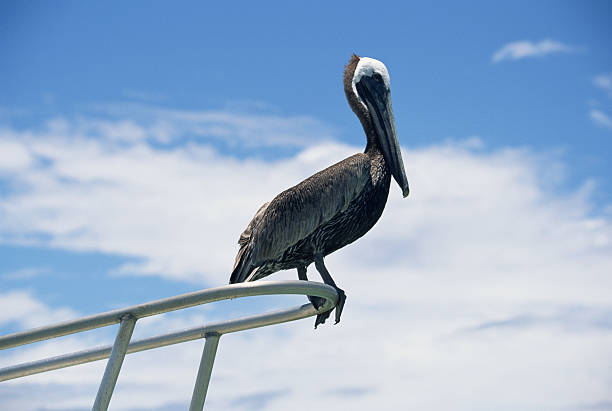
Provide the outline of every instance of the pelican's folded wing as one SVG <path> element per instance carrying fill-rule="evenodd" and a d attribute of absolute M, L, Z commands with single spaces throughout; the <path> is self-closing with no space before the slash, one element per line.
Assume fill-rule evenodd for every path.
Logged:
<path fill-rule="evenodd" d="M 279 258 L 290 247 L 305 238 L 321 226 L 345 210 L 348 206 L 359 194 L 370 179 L 370 159 L 365 153 L 354 155 L 315 174 L 297 185 L 282 192 L 269 203 L 256 223 L 251 227 L 250 240 L 252 247 L 251 263 L 257 266 L 265 261 Z"/>

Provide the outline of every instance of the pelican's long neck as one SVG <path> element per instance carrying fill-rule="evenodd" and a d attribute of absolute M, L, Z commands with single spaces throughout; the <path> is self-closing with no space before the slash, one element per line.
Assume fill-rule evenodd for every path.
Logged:
<path fill-rule="evenodd" d="M 380 146 L 379 140 L 377 136 L 375 131 L 369 132 L 364 125 L 364 130 L 366 130 L 366 134 L 367 140 L 366 146 L 364 152 L 369 155 L 376 155 L 380 154 L 382 157 L 382 150 Z M 372 131 L 372 128 L 368 129 Z"/>
<path fill-rule="evenodd" d="M 367 141 L 365 151 L 365 153 L 371 155 L 381 153 L 381 149 L 378 136 L 371 117 L 367 109 L 359 99 L 353 86 L 353 80 L 354 74 L 360 59 L 360 57 L 356 55 L 352 55 L 350 60 L 345 69 L 343 82 L 344 84 L 345 95 L 352 110 L 359 119 L 366 135 Z"/>

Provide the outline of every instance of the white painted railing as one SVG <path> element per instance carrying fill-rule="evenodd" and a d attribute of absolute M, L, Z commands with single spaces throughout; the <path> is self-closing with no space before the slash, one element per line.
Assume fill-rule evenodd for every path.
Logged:
<path fill-rule="evenodd" d="M 105 346 L 21 364 L 0 369 L 0 382 L 25 376 L 103 359 L 109 358 L 93 407 L 94 411 L 107 410 L 125 355 L 130 353 L 142 351 L 198 339 L 206 338 L 191 401 L 190 411 L 202 410 L 220 337 L 225 334 L 309 317 L 333 308 L 337 301 L 337 293 L 332 287 L 320 283 L 305 281 L 266 281 L 235 284 L 185 294 L 85 317 L 70 321 L 7 335 L 0 337 L 0 350 L 6 349 L 119 323 L 120 327 L 112 346 Z M 129 343 L 137 320 L 142 318 L 217 301 L 242 297 L 274 294 L 296 294 L 317 296 L 325 299 L 324 305 L 317 311 L 310 303 L 298 307 L 240 318 L 206 325 L 136 341 Z"/>

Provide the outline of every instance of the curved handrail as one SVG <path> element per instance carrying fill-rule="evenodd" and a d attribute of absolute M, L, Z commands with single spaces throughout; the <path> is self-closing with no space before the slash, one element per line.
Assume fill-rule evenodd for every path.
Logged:
<path fill-rule="evenodd" d="M 249 296 L 295 294 L 310 295 L 325 298 L 325 303 L 317 310 L 309 303 L 298 307 L 258 314 L 232 320 L 228 320 L 135 341 L 127 345 L 127 354 L 203 338 L 210 334 L 219 335 L 306 318 L 331 309 L 336 305 L 338 296 L 334 288 L 321 283 L 306 281 L 261 281 L 257 282 L 234 284 L 180 295 L 77 319 L 53 325 L 7 335 L 0 337 L 0 350 L 118 323 L 127 316 L 138 319 L 167 312 L 227 299 L 240 298 Z M 102 359 L 109 357 L 112 349 L 110 345 L 12 366 L 0 369 L 0 381 L 7 380 Z"/>

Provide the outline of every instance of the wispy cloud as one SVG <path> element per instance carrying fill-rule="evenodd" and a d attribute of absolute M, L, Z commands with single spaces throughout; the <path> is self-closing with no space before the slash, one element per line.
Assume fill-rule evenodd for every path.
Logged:
<path fill-rule="evenodd" d="M 565 53 L 579 51 L 576 47 L 571 46 L 555 40 L 546 39 L 539 42 L 523 41 L 512 42 L 505 45 L 495 52 L 492 57 L 492 62 L 497 63 L 506 60 L 518 60 L 533 57 L 540 57 L 554 53 Z"/>
<path fill-rule="evenodd" d="M 609 96 L 612 97 L 612 73 L 605 73 L 594 77 L 593 79 L 593 83 L 594 85 L 608 93 Z"/>
<path fill-rule="evenodd" d="M 612 119 L 608 115 L 601 111 L 597 109 L 591 109 L 589 113 L 591 120 L 600 126 L 608 129 L 612 129 Z"/>
<path fill-rule="evenodd" d="M 267 111 L 256 113 L 242 110 L 234 106 L 226 110 L 180 110 L 133 103 L 117 103 L 113 104 L 101 104 L 92 106 L 97 113 L 110 116 L 107 120 L 97 121 L 87 118 L 77 124 L 70 125 L 79 127 L 75 130 L 85 135 L 96 131 L 101 137 L 108 133 L 107 126 L 116 139 L 140 139 L 165 144 L 172 144 L 190 142 L 206 142 L 229 147 L 235 150 L 259 147 L 305 147 L 314 143 L 333 140 L 337 132 L 332 127 L 312 117 L 303 115 L 285 116 Z M 139 128 L 133 127 L 136 120 Z"/>
<path fill-rule="evenodd" d="M 593 402 L 581 404 L 577 404 L 575 408 L 581 410 L 607 411 L 608 411 L 612 410 L 612 401 L 608 400 L 602 400 L 604 401 Z"/>
<path fill-rule="evenodd" d="M 0 293 L 0 325 L 6 324 L 10 322 L 17 322 L 22 326 L 30 328 L 69 319 L 76 317 L 75 312 L 68 308 L 63 308 L 53 309 L 42 303 L 37 299 L 28 291 L 9 291 Z"/>
<path fill-rule="evenodd" d="M 239 396 L 230 402 L 229 406 L 232 408 L 236 408 L 254 410 L 261 410 L 266 409 L 269 404 L 279 398 L 288 395 L 291 391 L 288 389 L 281 389 L 279 390 L 270 390 Z"/>
<path fill-rule="evenodd" d="M 358 385 L 356 386 L 340 387 L 329 391 L 326 393 L 327 395 L 343 397 L 358 397 L 370 394 L 373 392 L 373 388 L 366 385 Z"/>
<path fill-rule="evenodd" d="M 468 328 L 464 331 L 471 332 L 477 332 L 496 331 L 501 329 L 510 330 L 523 330 L 533 327 L 544 327 L 549 326 L 560 327 L 565 330 L 571 332 L 603 331 L 606 332 L 612 331 L 612 307 L 603 308 L 599 307 L 569 307 L 549 312 L 538 312 L 534 308 L 533 312 L 525 313 L 508 318 L 485 321 L 477 325 Z"/>

